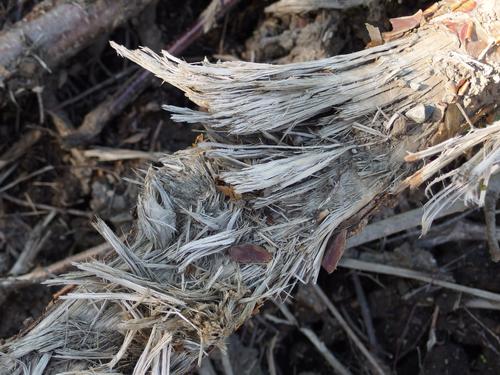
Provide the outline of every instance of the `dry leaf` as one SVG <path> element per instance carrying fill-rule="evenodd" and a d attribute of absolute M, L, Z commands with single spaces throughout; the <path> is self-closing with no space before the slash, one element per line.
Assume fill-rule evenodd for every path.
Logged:
<path fill-rule="evenodd" d="M 328 246 L 322 261 L 322 266 L 330 275 L 337 267 L 337 265 L 343 254 L 346 248 L 347 230 L 343 229 L 340 233 L 338 233 L 332 242 Z"/>
<path fill-rule="evenodd" d="M 229 250 L 229 255 L 232 260 L 244 264 L 261 264 L 270 262 L 272 259 L 272 255 L 264 248 L 260 246 L 252 244 L 244 244 L 242 245 L 233 246 Z"/>

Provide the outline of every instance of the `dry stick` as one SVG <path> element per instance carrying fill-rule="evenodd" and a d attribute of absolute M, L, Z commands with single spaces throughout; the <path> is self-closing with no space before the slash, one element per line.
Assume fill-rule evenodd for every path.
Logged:
<path fill-rule="evenodd" d="M 277 333 L 271 340 L 266 352 L 266 354 L 268 365 L 268 370 L 270 374 L 271 375 L 277 375 L 275 359 L 274 358 L 274 351 L 278 337 Z"/>
<path fill-rule="evenodd" d="M 314 289 L 316 293 L 326 306 L 328 309 L 346 332 L 349 337 L 359 349 L 366 358 L 371 365 L 374 371 L 378 374 L 382 375 L 386 373 L 376 359 L 354 332 L 342 315 L 329 299 L 323 291 L 318 285 L 313 285 Z"/>
<path fill-rule="evenodd" d="M 430 352 L 436 343 L 437 343 L 436 330 L 437 319 L 439 314 L 439 305 L 436 305 L 432 316 L 432 320 L 431 325 L 429 331 L 429 337 L 427 341 L 426 346 L 427 352 Z"/>
<path fill-rule="evenodd" d="M 356 294 L 358 299 L 361 310 L 362 317 L 365 323 L 367 335 L 372 348 L 379 352 L 379 346 L 378 341 L 376 337 L 372 319 L 371 317 L 370 310 L 359 276 L 357 272 L 352 272 L 352 278 L 355 289 Z"/>
<path fill-rule="evenodd" d="M 315 347 L 334 370 L 337 373 L 341 375 L 351 375 L 351 372 L 330 352 L 326 346 L 313 331 L 307 328 L 300 327 L 298 321 L 285 304 L 279 303 L 281 304 L 276 304 L 282 313 L 286 318 L 288 323 L 297 327 L 308 339 Z"/>
<path fill-rule="evenodd" d="M 344 375 L 349 375 L 352 373 L 348 369 L 343 366 L 333 355 L 326 346 L 312 330 L 307 328 L 299 328 L 300 330 L 323 356 L 334 370 L 339 374 Z"/>
<path fill-rule="evenodd" d="M 386 265 L 349 258 L 342 258 L 339 263 L 340 267 L 362 271 L 371 272 L 394 276 L 422 281 L 427 283 L 474 296 L 497 302 L 500 302 L 500 294 L 495 293 L 450 282 L 434 278 L 432 275 L 421 272 L 403 268 Z"/>
<path fill-rule="evenodd" d="M 56 211 L 51 211 L 45 218 L 44 220 L 38 223 L 29 235 L 22 251 L 8 274 L 15 276 L 25 273 L 30 269 L 32 263 L 51 234 L 50 230 L 43 233 L 52 220 L 56 216 Z"/>
<path fill-rule="evenodd" d="M 120 72 L 95 85 L 90 88 L 71 98 L 57 105 L 54 109 L 56 110 L 60 110 L 74 103 L 78 102 L 83 99 L 95 92 L 100 90 L 109 85 L 110 85 L 119 80 L 138 70 L 137 66 L 131 66 L 126 68 Z"/>
<path fill-rule="evenodd" d="M 202 364 L 198 370 L 198 374 L 201 375 L 217 375 L 217 374 L 213 366 L 209 357 L 205 357 L 202 362 Z"/>
<path fill-rule="evenodd" d="M 405 212 L 371 224 L 365 227 L 362 232 L 348 239 L 347 244 L 347 248 L 355 247 L 402 231 L 416 227 L 421 224 L 424 211 L 423 207 L 409 211 Z M 448 208 L 440 212 L 436 217 L 436 219 L 448 216 L 463 211 L 467 208 L 462 201 L 458 201 Z"/>
<path fill-rule="evenodd" d="M 54 169 L 54 167 L 52 166 L 47 166 L 39 170 L 24 176 L 22 176 L 8 184 L 4 185 L 5 186 L 0 187 L 0 193 L 2 193 L 10 189 L 20 183 L 24 181 L 28 180 L 41 174 L 45 173 Z"/>
<path fill-rule="evenodd" d="M 280 0 L 267 7 L 265 11 L 269 13 L 280 14 L 296 14 L 304 13 L 321 9 L 326 9 L 343 10 L 363 5 L 368 6 L 372 0 Z"/>
<path fill-rule="evenodd" d="M 496 234 L 497 234 L 496 227 L 496 212 L 495 214 L 497 200 L 500 196 L 500 179 L 497 178 L 490 182 L 488 191 L 486 193 L 484 207 L 484 214 L 486 225 L 487 230 L 486 231 L 488 243 L 490 254 L 492 261 L 496 262 L 500 261 L 500 248 Z"/>
<path fill-rule="evenodd" d="M 137 150 L 128 149 L 108 148 L 96 148 L 83 151 L 83 156 L 87 158 L 96 158 L 100 161 L 104 162 L 124 160 L 141 159 L 152 161 L 158 161 L 166 153 L 156 152 L 149 152 Z"/>
<path fill-rule="evenodd" d="M 54 275 L 59 275 L 72 269 L 74 263 L 86 261 L 92 258 L 101 256 L 113 248 L 107 243 L 103 243 L 101 244 L 54 263 L 47 267 L 39 268 L 31 272 L 21 276 L 15 277 L 11 277 L 0 279 L 0 289 L 10 289 L 23 287 L 44 281 Z"/>
<path fill-rule="evenodd" d="M 229 356 L 228 352 L 226 350 L 225 352 L 221 352 L 221 357 L 224 375 L 234 375 L 234 371 L 233 371 Z"/>
<path fill-rule="evenodd" d="M 2 194 L 1 198 L 16 204 L 25 207 L 37 209 L 50 211 L 54 211 L 63 214 L 68 214 L 81 217 L 90 218 L 93 216 L 90 212 L 80 211 L 82 210 L 60 208 L 55 206 L 37 203 L 30 203 L 14 197 L 7 194 Z"/>
<path fill-rule="evenodd" d="M 437 246 L 448 242 L 465 241 L 485 241 L 487 234 L 487 227 L 484 225 L 478 224 L 469 220 L 461 220 L 451 225 L 446 225 L 433 227 L 429 233 L 429 234 L 416 241 L 417 247 L 424 248 L 433 248 Z M 500 228 L 495 230 L 496 238 L 500 240 Z"/>
<path fill-rule="evenodd" d="M 500 310 L 500 303 L 478 298 L 474 299 L 472 299 L 464 302 L 463 305 L 464 306 L 468 308 L 481 309 L 496 310 Z"/>
<path fill-rule="evenodd" d="M 153 74 L 148 71 L 143 70 L 136 73 L 124 84 L 119 88 L 113 96 L 103 102 L 86 115 L 82 123 L 78 129 L 64 139 L 69 146 L 74 146 L 81 145 L 89 141 L 99 134 L 109 121 L 120 113 L 148 87 L 152 82 Z M 200 18 L 178 39 L 167 48 L 168 52 L 174 55 L 178 55 L 185 51 L 191 44 L 204 34 L 204 20 Z M 240 0 L 221 0 L 221 4 L 217 18 L 219 18 L 226 14 Z"/>
<path fill-rule="evenodd" d="M 21 139 L 14 143 L 5 153 L 0 156 L 0 170 L 13 161 L 24 155 L 28 149 L 32 147 L 40 138 L 43 133 L 39 130 L 31 130 L 26 133 L 22 135 Z"/>
<path fill-rule="evenodd" d="M 22 67 L 31 66 L 35 64 L 50 72 L 54 68 L 61 62 L 72 56 L 91 43 L 94 39 L 107 33 L 137 14 L 153 0 L 117 0 L 113 1 L 99 0 L 82 0 L 68 1 L 64 0 L 46 1 L 41 3 L 21 21 L 16 23 L 13 27 L 0 35 L 0 81 L 10 78 Z"/>
<path fill-rule="evenodd" d="M 487 326 L 483 323 L 482 323 L 480 319 L 479 319 L 466 308 L 465 309 L 465 310 L 472 319 L 494 338 L 498 345 L 499 344 L 500 346 L 500 339 L 496 333 L 494 332 Z"/>

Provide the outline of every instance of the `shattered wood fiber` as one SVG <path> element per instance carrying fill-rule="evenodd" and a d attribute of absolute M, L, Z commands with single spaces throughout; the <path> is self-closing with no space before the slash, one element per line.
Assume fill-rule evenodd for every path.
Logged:
<path fill-rule="evenodd" d="M 194 147 L 163 157 L 161 166 L 149 168 L 137 208 L 137 230 L 124 243 L 100 220 L 95 226 L 117 252 L 113 259 L 77 264 L 79 270 L 49 283 L 72 286 L 35 325 L 0 347 L 0 374 L 120 374 L 183 374 L 216 347 L 223 347 L 225 339 L 246 321 L 266 299 L 282 297 L 297 282 L 315 282 L 331 238 L 352 233 L 377 206 L 404 189 L 429 182 L 437 188 L 426 206 L 424 229 L 428 228 L 437 212 L 459 198 L 481 206 L 489 178 L 500 162 L 500 122 L 484 122 L 485 115 L 495 109 L 500 86 L 499 33 L 500 8 L 498 0 L 477 0 L 464 8 L 445 1 L 423 13 L 421 24 L 382 45 L 348 55 L 282 66 L 241 62 L 189 64 L 164 52 L 158 56 L 146 48 L 133 52 L 113 43 L 114 49 L 183 91 L 201 110 L 165 106 L 176 121 L 206 124 L 206 137 Z M 468 117 L 457 117 L 453 127 L 447 116 L 451 106 Z M 473 31 L 464 38 L 463 28 Z"/>

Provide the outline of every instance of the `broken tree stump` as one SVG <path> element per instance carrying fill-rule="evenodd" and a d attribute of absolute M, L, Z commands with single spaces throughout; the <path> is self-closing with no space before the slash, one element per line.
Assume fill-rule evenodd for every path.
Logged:
<path fill-rule="evenodd" d="M 265 300 L 287 292 L 297 282 L 315 282 L 324 256 L 338 260 L 339 246 L 331 246 L 331 239 L 358 232 L 372 212 L 408 187 L 416 187 L 427 181 L 440 183 L 426 207 L 425 227 L 430 225 L 436 213 L 458 198 L 482 205 L 489 178 L 499 166 L 500 122 L 487 121 L 496 108 L 500 85 L 499 32 L 500 12 L 498 0 L 443 2 L 404 20 L 394 20 L 395 30 L 384 36 L 385 44 L 352 54 L 315 61 L 280 66 L 238 62 L 188 64 L 164 52 L 160 57 L 147 49 L 131 51 L 114 44 L 118 51 L 181 90 L 202 109 L 196 110 L 166 106 L 176 120 L 205 123 L 207 134 L 195 147 L 164 157 L 161 166 L 149 169 L 137 207 L 137 228 L 125 244 L 101 220 L 95 225 L 117 252 L 111 259 L 78 264 L 79 271 L 52 282 L 68 286 L 37 323 L 0 347 L 0 373 L 20 373 L 27 367 L 50 375 L 61 372 L 97 374 L 122 373 L 185 373 L 215 347 L 222 347 L 226 338 L 254 314 Z"/>

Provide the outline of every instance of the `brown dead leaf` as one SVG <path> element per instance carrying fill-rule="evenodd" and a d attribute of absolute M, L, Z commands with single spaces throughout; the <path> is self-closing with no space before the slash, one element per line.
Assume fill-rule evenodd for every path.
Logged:
<path fill-rule="evenodd" d="M 327 248 L 323 257 L 322 263 L 322 267 L 330 274 L 337 268 L 338 263 L 342 256 L 345 250 L 346 246 L 347 234 L 347 230 L 343 229 L 334 237 L 333 241 L 329 241 Z"/>
<path fill-rule="evenodd" d="M 232 260 L 238 263 L 247 264 L 262 264 L 270 262 L 272 259 L 272 254 L 262 247 L 257 245 L 251 244 L 244 244 L 240 245 L 234 246 L 229 249 L 229 255 Z"/>

